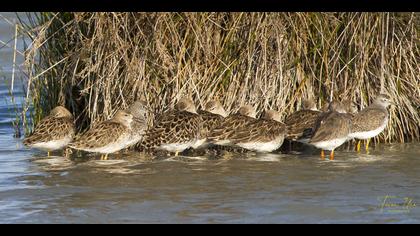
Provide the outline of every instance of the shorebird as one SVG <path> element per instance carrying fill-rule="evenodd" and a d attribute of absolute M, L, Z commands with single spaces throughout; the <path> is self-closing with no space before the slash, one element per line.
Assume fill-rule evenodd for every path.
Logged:
<path fill-rule="evenodd" d="M 288 131 L 287 136 L 286 134 L 286 139 L 303 143 L 307 143 L 312 135 L 317 119 L 321 115 L 321 111 L 317 110 L 316 105 L 314 101 L 310 99 L 304 100 L 303 104 L 303 109 L 295 112 L 290 115 L 286 118 L 284 123 L 286 124 Z"/>
<path fill-rule="evenodd" d="M 239 128 L 244 126 L 249 123 L 256 121 L 256 112 L 253 107 L 249 105 L 245 105 L 240 108 L 237 113 L 228 116 L 215 128 L 208 134 L 208 139 L 212 144 L 226 146 L 232 146 L 233 144 L 231 139 Z"/>
<path fill-rule="evenodd" d="M 358 112 L 356 104 L 349 99 L 344 99 L 341 103 L 346 112 L 345 114 L 347 114 L 352 117 Z"/>
<path fill-rule="evenodd" d="M 129 144 L 132 137 L 131 133 L 132 129 L 133 115 L 123 110 L 119 110 L 112 119 L 101 122 L 97 124 L 92 127 L 86 132 L 82 134 L 77 136 L 74 141 L 69 144 L 69 148 L 70 147 L 77 150 L 81 150 L 89 152 L 101 153 L 101 159 L 107 160 L 108 154 L 116 152 L 128 147 Z"/>
<path fill-rule="evenodd" d="M 139 142 L 140 142 L 144 135 L 147 128 L 147 118 L 148 112 L 147 103 L 142 100 L 138 100 L 132 104 L 127 110 L 127 112 L 131 114 L 133 116 L 133 120 L 131 126 L 131 137 L 129 138 L 128 147 L 129 147 Z"/>
<path fill-rule="evenodd" d="M 142 141 L 136 145 L 137 150 L 144 150 L 148 151 L 156 149 L 157 150 L 162 150 L 170 152 L 174 152 L 176 157 L 181 152 L 193 146 L 197 142 L 202 123 L 201 117 L 197 114 L 195 106 L 192 100 L 188 98 L 182 98 L 176 105 L 174 110 L 162 114 L 151 129 L 147 130 L 145 135 Z"/>
<path fill-rule="evenodd" d="M 210 101 L 206 103 L 205 108 L 204 110 L 199 110 L 198 113 L 201 117 L 203 122 L 202 127 L 200 133 L 200 138 L 192 147 L 195 149 L 200 149 L 208 147 L 210 143 L 208 142 L 207 137 L 212 130 L 219 125 L 228 114 L 227 113 L 220 102 L 217 100 L 213 100 L 215 101 Z"/>
<path fill-rule="evenodd" d="M 73 139 L 75 134 L 75 129 L 73 116 L 67 109 L 62 106 L 58 106 L 51 110 L 49 115 L 43 118 L 37 125 L 34 130 L 34 132 L 23 140 L 23 144 L 27 146 L 47 151 L 49 157 L 51 151 L 62 149 L 68 145 Z"/>
<path fill-rule="evenodd" d="M 385 128 L 388 122 L 389 118 L 389 114 L 387 108 L 391 103 L 389 96 L 384 94 L 380 94 L 373 102 L 373 103 L 353 116 L 352 121 L 352 128 L 349 138 L 354 138 L 359 139 L 357 146 L 357 151 L 360 151 L 360 145 L 361 139 L 367 139 L 367 142 L 365 148 L 367 152 L 368 150 L 370 138 L 374 137 L 381 133 Z"/>
<path fill-rule="evenodd" d="M 307 110 L 318 111 L 315 101 L 312 99 L 303 99 L 302 104 L 302 110 Z"/>
<path fill-rule="evenodd" d="M 283 143 L 286 132 L 286 127 L 281 121 L 279 112 L 272 110 L 266 110 L 263 114 L 261 118 L 250 123 L 245 124 L 244 126 L 240 127 L 232 134 L 231 139 L 233 144 L 242 148 L 253 151 L 260 152 L 271 152 L 277 150 Z"/>
<path fill-rule="evenodd" d="M 338 147 L 348 140 L 348 136 L 351 130 L 351 120 L 349 116 L 345 114 L 346 112 L 341 103 L 332 101 L 329 105 L 329 110 L 327 113 L 323 113 L 316 122 L 315 129 L 309 143 L 310 144 L 320 149 L 321 149 L 321 158 L 324 159 L 325 157 L 324 150 L 330 150 L 330 160 L 334 160 L 334 149 Z"/>

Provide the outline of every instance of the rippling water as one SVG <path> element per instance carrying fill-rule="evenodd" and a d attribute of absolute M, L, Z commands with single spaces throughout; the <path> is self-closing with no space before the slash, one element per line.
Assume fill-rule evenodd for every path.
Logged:
<path fill-rule="evenodd" d="M 294 155 L 276 154 L 242 154 L 217 158 L 199 157 L 163 157 L 153 161 L 139 154 L 131 153 L 105 161 L 92 157 L 67 159 L 60 156 L 60 152 L 51 157 L 46 157 L 45 153 L 24 148 L 20 139 L 14 139 L 11 122 L 14 118 L 8 93 L 7 82 L 0 80 L 0 209 L 0 223 L 210 223 L 420 223 L 420 144 L 382 144 L 372 148 L 370 154 L 357 154 L 352 151 L 336 151 L 336 161 L 321 161 L 316 150 Z M 2 49 L 0 55 L 3 72 L 10 75 L 9 54 Z M 20 99 L 24 94 L 17 90 L 15 94 Z"/>
<path fill-rule="evenodd" d="M 298 155 L 271 154 L 267 155 L 244 154 L 242 158 L 216 159 L 209 159 L 205 157 L 193 157 L 163 158 L 156 162 L 138 154 L 125 154 L 122 158 L 102 161 L 91 158 L 70 160 L 60 156 L 48 157 L 40 153 L 22 148 L 20 141 L 12 139 L 8 135 L 3 135 L 0 150 L 0 206 L 1 222 L 75 222 L 92 223 L 117 222 L 126 223 L 130 222 L 221 223 L 294 223 L 298 222 L 319 223 L 409 223 L 420 222 L 420 211 L 418 207 L 410 207 L 405 212 L 392 212 L 401 208 L 382 207 L 382 198 L 386 196 L 397 196 L 394 202 L 402 203 L 405 197 L 410 198 L 416 203 L 420 198 L 419 145 L 413 144 L 379 145 L 368 155 L 362 154 L 358 155 L 351 151 L 337 152 L 337 161 L 321 161 L 316 154 Z"/>

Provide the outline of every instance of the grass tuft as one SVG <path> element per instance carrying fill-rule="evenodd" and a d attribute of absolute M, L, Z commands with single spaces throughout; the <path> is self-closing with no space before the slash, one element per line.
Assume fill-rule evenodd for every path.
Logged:
<path fill-rule="evenodd" d="M 75 115 L 79 129 L 84 131 L 90 124 L 109 118 L 119 107 L 126 107 L 136 99 L 143 98 L 151 105 L 156 113 L 166 110 L 180 95 L 191 95 L 198 105 L 202 106 L 210 99 L 218 97 L 228 111 L 234 111 L 241 105 L 247 103 L 256 106 L 258 111 L 268 108 L 279 110 L 284 117 L 298 109 L 303 98 L 314 97 L 321 108 L 327 102 L 332 94 L 334 100 L 348 98 L 357 103 L 360 109 L 366 107 L 379 92 L 388 93 L 397 105 L 389 110 L 391 115 L 389 126 L 376 140 L 386 142 L 406 142 L 420 139 L 420 123 L 419 106 L 420 102 L 418 13 L 42 13 L 31 15 L 31 23 L 24 26 L 33 42 L 26 52 L 26 63 L 28 70 L 28 100 L 34 107 L 33 119 L 35 123 L 57 104 L 65 105 Z"/>

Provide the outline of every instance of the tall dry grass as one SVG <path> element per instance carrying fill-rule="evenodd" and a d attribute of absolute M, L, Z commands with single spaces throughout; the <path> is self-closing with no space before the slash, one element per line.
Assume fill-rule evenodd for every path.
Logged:
<path fill-rule="evenodd" d="M 403 142 L 420 139 L 420 121 L 419 38 L 418 31 L 420 23 L 418 13 L 42 13 L 32 16 L 31 24 L 25 26 L 33 42 L 26 55 L 29 82 L 28 97 L 35 108 L 34 117 L 35 122 L 57 104 L 64 104 L 76 115 L 79 130 L 86 129 L 91 122 L 96 122 L 109 117 L 120 107 L 125 107 L 138 98 L 146 99 L 156 113 L 163 111 L 182 95 L 191 95 L 200 107 L 211 98 L 218 97 L 228 111 L 233 111 L 243 104 L 248 103 L 256 106 L 259 111 L 267 108 L 278 109 L 285 117 L 300 106 L 302 98 L 313 97 L 321 107 L 332 95 L 334 99 L 350 98 L 364 109 L 380 91 L 389 94 L 397 105 L 390 109 L 391 118 L 388 128 L 375 141 L 394 141 Z"/>

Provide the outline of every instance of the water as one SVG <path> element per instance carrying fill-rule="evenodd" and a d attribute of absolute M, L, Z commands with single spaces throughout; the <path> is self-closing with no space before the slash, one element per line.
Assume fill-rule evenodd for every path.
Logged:
<path fill-rule="evenodd" d="M 21 140 L 13 138 L 11 103 L 7 96 L 9 87 L 6 81 L 0 81 L 0 216 L 0 223 L 211 223 L 420 223 L 420 145 L 416 143 L 408 144 L 383 144 L 375 146 L 368 155 L 345 150 L 336 151 L 336 161 L 323 161 L 319 159 L 316 151 L 309 151 L 303 154 L 286 155 L 282 154 L 243 154 L 239 157 L 222 158 L 192 157 L 164 158 L 154 161 L 138 154 L 124 154 L 122 158 L 101 161 L 96 158 L 68 159 L 61 157 L 59 152 L 52 157 L 46 157 L 44 152 L 23 148 Z M 10 52 L 0 49 L 0 60 L 5 78 L 10 79 L 11 66 Z M 0 31 L 14 32 L 6 29 L 5 24 L 0 24 Z M 15 95 L 22 98 L 22 91 L 16 90 Z"/>

